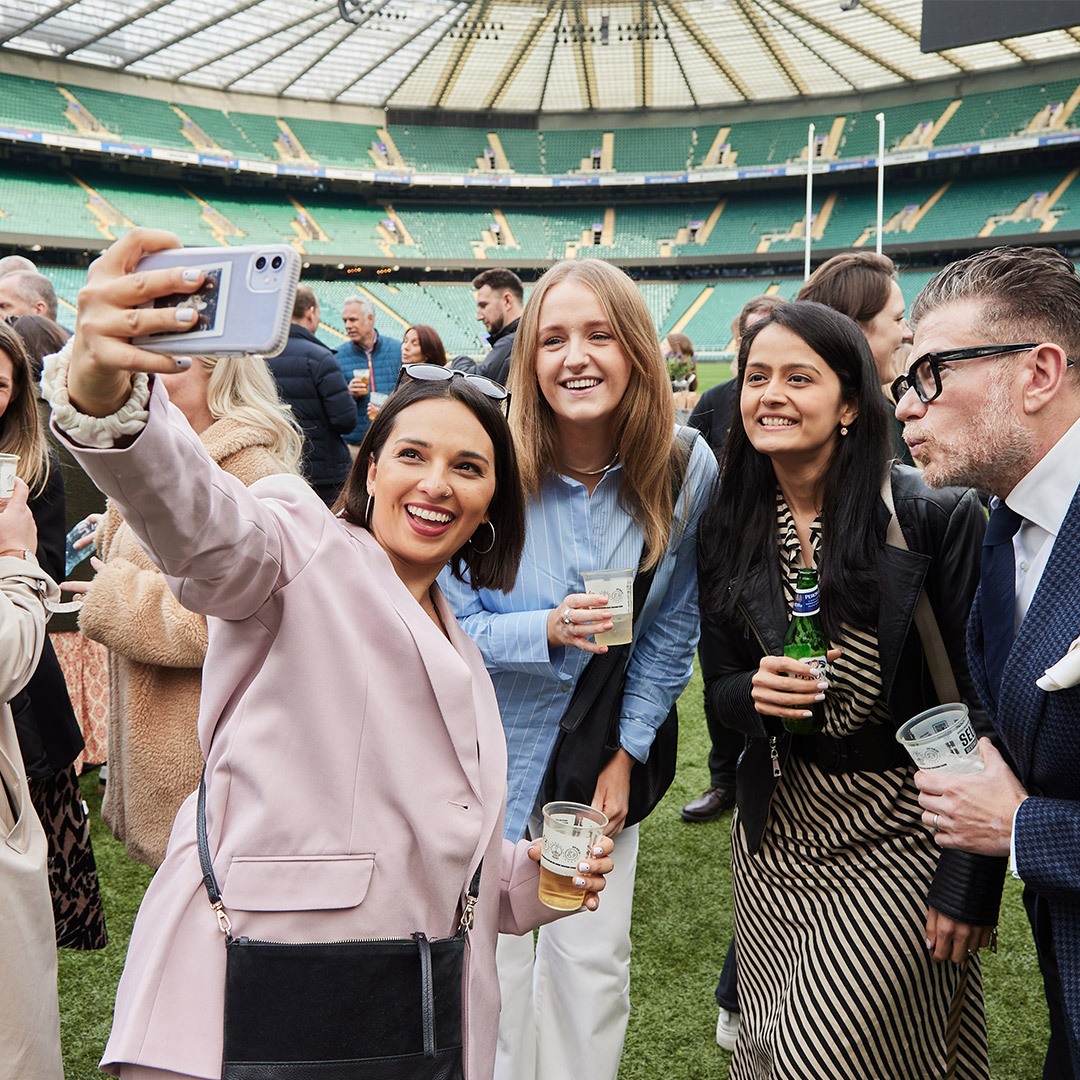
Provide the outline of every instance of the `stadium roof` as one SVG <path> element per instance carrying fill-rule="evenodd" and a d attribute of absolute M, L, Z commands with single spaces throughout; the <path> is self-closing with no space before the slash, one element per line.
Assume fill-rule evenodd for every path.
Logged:
<path fill-rule="evenodd" d="M 1020 67 L 1080 53 L 1080 26 L 923 55 L 919 45 L 922 0 L 636 0 L 260 0 L 21 0 L 0 5 L 0 45 L 6 50 L 215 89 L 369 106 L 559 112 L 645 108 L 676 109 L 858 92 L 996 68 Z"/>

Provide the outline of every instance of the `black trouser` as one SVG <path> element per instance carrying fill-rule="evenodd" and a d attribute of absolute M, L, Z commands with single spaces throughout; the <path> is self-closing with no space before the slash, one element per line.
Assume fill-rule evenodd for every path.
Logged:
<path fill-rule="evenodd" d="M 706 719 L 711 745 L 708 760 L 711 787 L 729 787 L 735 785 L 737 761 L 745 743 L 745 738 L 743 734 L 725 725 L 706 707 Z"/>
<path fill-rule="evenodd" d="M 1043 1080 L 1080 1080 L 1080 1075 L 1075 1068 L 1071 1049 L 1070 1024 L 1064 1003 L 1064 997 L 1053 943 L 1050 910 L 1047 901 L 1025 885 L 1023 893 L 1023 901 L 1031 924 L 1044 984 L 1050 1023 L 1050 1037 L 1044 1067 Z"/>
<path fill-rule="evenodd" d="M 716 990 L 716 999 L 719 1007 L 730 1012 L 739 1012 L 737 989 L 737 965 L 734 938 L 730 943 Z"/>

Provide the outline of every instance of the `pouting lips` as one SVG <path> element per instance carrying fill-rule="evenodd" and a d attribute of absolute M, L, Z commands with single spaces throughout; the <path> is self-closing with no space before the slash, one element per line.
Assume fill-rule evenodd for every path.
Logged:
<path fill-rule="evenodd" d="M 437 524 L 448 524 L 454 520 L 454 515 L 447 512 L 409 505 L 405 508 L 410 515 L 419 519 Z"/>
<path fill-rule="evenodd" d="M 582 378 L 564 381 L 562 384 L 563 387 L 571 390 L 591 388 L 600 384 L 602 380 L 598 378 Z"/>

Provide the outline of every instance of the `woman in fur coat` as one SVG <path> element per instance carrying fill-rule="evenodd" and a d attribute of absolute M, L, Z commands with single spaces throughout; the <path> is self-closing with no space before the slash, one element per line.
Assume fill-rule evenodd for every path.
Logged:
<path fill-rule="evenodd" d="M 97 573 L 86 591 L 79 622 L 83 634 L 109 648 L 108 780 L 103 805 L 103 818 L 131 856 L 156 868 L 163 861 L 176 810 L 197 786 L 203 763 L 196 732 L 203 661 L 207 646 L 207 619 L 182 607 L 111 501 L 95 535 Z M 163 376 L 172 403 L 178 406 L 215 462 L 249 486 L 267 475 L 297 472 L 302 438 L 288 408 L 282 404 L 265 363 L 256 357 L 198 357 L 189 370 Z"/>

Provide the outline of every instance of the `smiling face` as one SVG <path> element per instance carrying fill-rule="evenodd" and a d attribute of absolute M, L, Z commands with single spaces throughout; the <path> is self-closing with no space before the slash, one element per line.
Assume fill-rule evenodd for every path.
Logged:
<path fill-rule="evenodd" d="M 544 295 L 538 317 L 539 327 L 535 363 L 540 392 L 554 412 L 558 424 L 581 424 L 602 425 L 613 430 L 615 412 L 629 385 L 631 364 L 617 340 L 597 295 L 583 283 L 566 280 L 552 286 Z"/>
<path fill-rule="evenodd" d="M 841 427 L 852 423 L 858 414 L 855 404 L 843 400 L 839 378 L 826 362 L 796 334 L 774 323 L 768 326 L 754 338 L 749 350 L 740 401 L 742 420 L 749 439 L 754 448 L 774 460 L 782 460 L 790 466 L 817 465 L 823 470 L 831 455 Z"/>
<path fill-rule="evenodd" d="M 402 363 L 407 365 L 415 363 L 424 362 L 421 345 L 415 328 L 410 328 L 404 335 L 401 348 L 402 358 Z"/>
<path fill-rule="evenodd" d="M 884 308 L 869 322 L 859 324 L 869 343 L 882 384 L 888 384 L 902 372 L 897 363 L 897 354 L 903 344 L 913 339 L 905 317 L 906 306 L 899 286 L 895 281 L 890 283 L 889 298 Z"/>
<path fill-rule="evenodd" d="M 496 489 L 493 442 L 473 412 L 461 402 L 447 399 L 432 399 L 415 402 L 400 413 L 376 460 L 369 462 L 367 492 L 374 497 L 370 526 L 372 533 L 389 556 L 400 578 L 410 587 L 426 591 L 440 571 L 487 517 L 487 510 Z"/>

